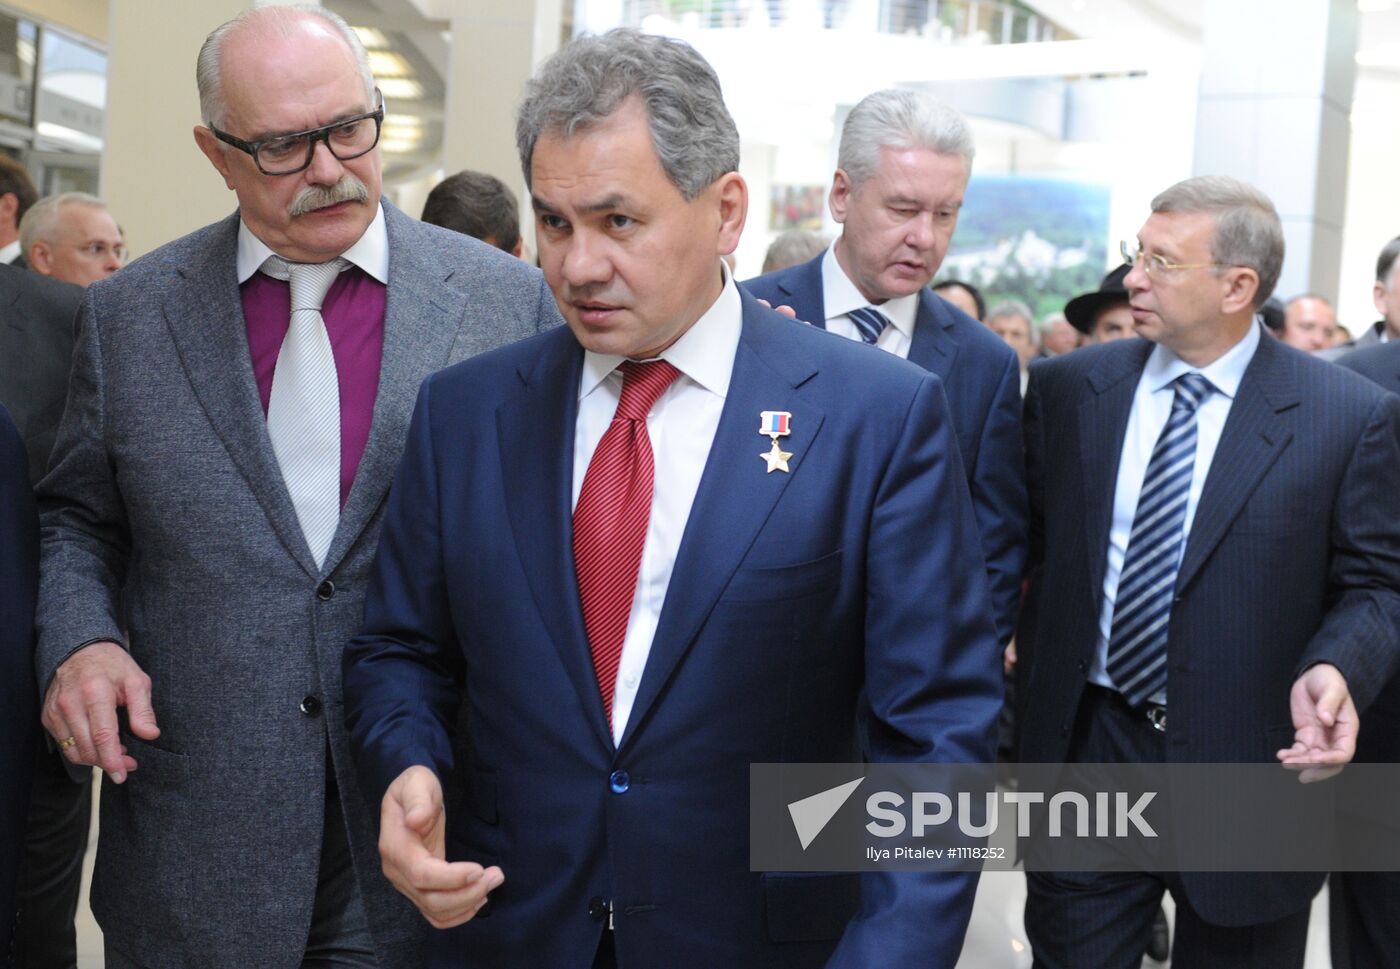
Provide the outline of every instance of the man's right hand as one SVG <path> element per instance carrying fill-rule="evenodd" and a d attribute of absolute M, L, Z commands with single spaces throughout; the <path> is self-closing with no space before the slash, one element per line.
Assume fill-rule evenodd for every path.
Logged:
<path fill-rule="evenodd" d="M 128 772 L 139 766 L 121 743 L 116 708 L 125 705 L 130 732 L 144 740 L 154 740 L 160 733 L 151 703 L 151 681 L 125 649 L 111 641 L 100 641 L 80 649 L 61 664 L 50 683 L 42 710 L 42 722 L 69 762 L 100 767 L 117 784 L 123 783 Z"/>
<path fill-rule="evenodd" d="M 435 928 L 444 929 L 467 922 L 486 904 L 488 893 L 505 881 L 500 867 L 485 868 L 473 862 L 446 862 L 445 857 L 445 815 L 441 785 L 436 775 L 425 766 L 408 767 L 389 787 L 381 805 L 381 830 L 379 846 L 384 874 L 420 911 Z"/>

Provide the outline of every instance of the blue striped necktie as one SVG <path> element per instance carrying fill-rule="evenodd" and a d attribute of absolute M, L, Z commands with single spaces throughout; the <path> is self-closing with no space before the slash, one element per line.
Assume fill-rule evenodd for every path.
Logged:
<path fill-rule="evenodd" d="M 1214 390 L 1208 379 L 1198 373 L 1187 373 L 1175 380 L 1175 395 L 1170 416 L 1158 439 L 1149 460 L 1135 514 L 1116 595 L 1106 663 L 1107 674 L 1131 706 L 1138 706 L 1165 689 L 1167 678 L 1167 651 L 1168 629 L 1183 538 L 1183 529 L 1195 462 L 1198 406 Z"/>
<path fill-rule="evenodd" d="M 872 345 L 876 344 L 881 333 L 890 324 L 890 320 L 878 310 L 872 307 L 866 307 L 848 311 L 847 315 L 856 327 L 863 342 Z"/>

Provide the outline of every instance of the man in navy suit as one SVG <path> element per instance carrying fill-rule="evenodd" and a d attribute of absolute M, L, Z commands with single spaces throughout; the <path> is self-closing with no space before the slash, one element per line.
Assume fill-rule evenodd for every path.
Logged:
<path fill-rule="evenodd" d="M 941 377 L 955 427 L 978 524 L 999 641 L 1006 644 L 1014 629 L 1025 550 L 1027 511 L 1022 463 L 1020 374 L 1016 354 L 984 326 L 927 288 L 945 256 L 962 205 L 974 152 L 970 128 L 957 112 L 929 95 L 907 90 L 884 90 L 868 96 L 852 109 L 844 124 L 829 201 L 833 218 L 843 226 L 841 236 L 821 255 L 805 263 L 747 281 L 742 287 L 773 305 L 790 305 L 800 320 L 904 357 Z"/>
<path fill-rule="evenodd" d="M 434 966 L 664 966 L 676 969 L 956 964 L 976 879 L 962 874 L 789 875 L 749 871 L 749 764 L 870 760 L 986 762 L 1001 694 L 981 556 L 955 435 L 937 376 L 782 317 L 739 292 L 720 259 L 736 247 L 748 207 L 736 132 L 711 68 L 684 43 L 624 30 L 569 44 L 529 84 L 516 127 L 544 271 L 569 326 L 437 374 L 425 383 L 388 509 L 363 632 L 346 649 L 346 718 L 367 789 L 383 796 L 381 850 L 387 875 L 437 927 Z M 448 731 L 464 687 L 470 712 L 470 761 L 454 762 Z"/>
<path fill-rule="evenodd" d="M 38 563 L 38 521 L 28 476 L 25 446 L 7 410 L 0 404 L 0 590 L 0 684 L 0 776 L 4 793 L 0 800 L 0 957 L 7 963 L 13 942 L 16 917 L 16 881 L 39 729 L 33 666 L 34 616 Z"/>
<path fill-rule="evenodd" d="M 1355 376 L 1262 336 L 1253 316 L 1277 282 L 1283 256 L 1282 225 L 1268 197 L 1237 179 L 1216 176 L 1187 179 L 1159 195 L 1130 255 L 1133 267 L 1124 280 L 1139 339 L 1093 346 L 1032 367 L 1025 414 L 1033 565 L 1043 565 L 1044 586 L 1023 731 L 1023 761 L 1053 763 L 1242 763 L 1283 761 L 1311 780 L 1352 758 L 1361 716 L 1396 666 L 1400 637 L 1400 521 L 1392 511 L 1400 480 L 1400 401 Z M 1121 872 L 1102 874 L 1030 873 L 1026 926 L 1039 968 L 1134 968 L 1165 889 L 1177 900 L 1177 936 L 1172 961 L 1195 967 L 1301 968 L 1310 900 L 1321 884 L 1322 874 Z M 1173 804 L 1178 825 L 1193 806 Z"/>
<path fill-rule="evenodd" d="M 1337 969 L 1381 969 L 1392 964 L 1400 947 L 1400 924 L 1395 915 L 1400 909 L 1400 872 L 1345 872 L 1332 874 L 1329 884 L 1331 896 L 1330 927 L 1333 943 L 1333 962 Z M 1400 763 L 1400 678 L 1392 678 L 1367 712 L 1366 728 L 1357 739 L 1356 761 L 1366 763 Z M 1346 353 L 1337 360 L 1339 365 L 1369 378 L 1386 391 L 1400 394 L 1400 341 L 1377 343 Z M 1357 828 L 1352 818 L 1348 828 L 1364 837 L 1394 837 L 1394 831 L 1377 832 Z M 1400 250 L 1394 242 L 1386 248 Z"/>

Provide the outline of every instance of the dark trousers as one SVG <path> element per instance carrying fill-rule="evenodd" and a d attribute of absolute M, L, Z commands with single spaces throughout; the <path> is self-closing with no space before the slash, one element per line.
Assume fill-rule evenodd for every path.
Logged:
<path fill-rule="evenodd" d="M 1333 969 L 1391 969 L 1400 964 L 1400 872 L 1352 872 L 1331 874 L 1329 881 L 1329 892 Z"/>
<path fill-rule="evenodd" d="M 598 950 L 593 963 L 593 969 L 617 969 L 618 964 L 616 956 L 613 931 L 603 930 Z"/>
<path fill-rule="evenodd" d="M 1035 969 L 1139 969 L 1153 920 L 1165 892 L 1170 891 L 1177 905 L 1176 936 L 1172 953 L 1172 969 L 1302 969 L 1308 922 L 1308 909 L 1268 924 L 1229 928 L 1208 924 L 1193 910 L 1178 877 L 1170 873 L 1130 872 L 1092 873 L 1028 873 L 1025 927 L 1032 946 Z M 1131 710 L 1117 693 L 1090 686 L 1082 700 L 1068 759 L 1081 763 L 1152 763 L 1165 761 L 1165 734 L 1155 730 L 1140 711 Z"/>
<path fill-rule="evenodd" d="M 73 969 L 76 965 L 76 932 L 74 922 L 79 898 L 83 860 L 88 844 L 92 805 L 92 772 L 89 768 L 81 781 L 74 781 L 62 756 L 46 744 L 39 747 L 34 769 L 23 851 L 18 874 L 18 911 L 13 964 L 16 969 Z"/>

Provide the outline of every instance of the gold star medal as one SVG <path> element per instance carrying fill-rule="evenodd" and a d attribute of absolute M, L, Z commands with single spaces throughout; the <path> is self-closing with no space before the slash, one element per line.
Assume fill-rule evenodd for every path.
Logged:
<path fill-rule="evenodd" d="M 769 452 L 761 452 L 759 456 L 767 462 L 767 473 L 778 471 L 789 473 L 788 460 L 793 457 L 793 453 L 784 451 L 779 447 L 778 438 L 790 435 L 791 412 L 779 411 L 761 411 L 760 434 L 770 437 L 772 443 Z"/>

